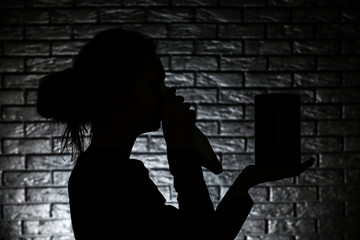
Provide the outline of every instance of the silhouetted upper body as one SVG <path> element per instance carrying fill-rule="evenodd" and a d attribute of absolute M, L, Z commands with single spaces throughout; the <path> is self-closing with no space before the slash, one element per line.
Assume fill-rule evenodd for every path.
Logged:
<path fill-rule="evenodd" d="M 148 171 L 140 160 L 126 159 L 115 151 L 86 152 L 80 156 L 72 173 L 69 183 L 69 191 L 71 214 L 74 233 L 77 240 L 88 239 L 143 239 L 232 239 L 236 236 L 250 211 L 253 203 L 248 194 L 244 195 L 243 199 L 239 199 L 235 202 L 228 201 L 225 207 L 220 207 L 215 211 L 202 175 L 202 170 L 192 150 L 178 149 L 168 153 L 171 172 L 174 176 L 175 188 L 178 194 L 179 209 L 166 204 L 165 199 L 148 175 Z M 117 162 L 110 166 L 103 164 L 99 164 L 99 159 Z M 172 163 L 177 164 L 175 169 Z"/>
<path fill-rule="evenodd" d="M 314 163 L 310 160 L 298 167 L 279 169 L 265 169 L 250 165 L 246 167 L 236 179 L 214 210 L 203 176 L 198 156 L 193 152 L 191 142 L 196 120 L 195 113 L 181 95 L 176 95 L 175 89 L 167 89 L 165 93 L 160 90 L 165 88 L 165 72 L 160 59 L 155 50 L 155 43 L 138 33 L 115 28 L 103 31 L 98 34 L 80 50 L 73 67 L 58 73 L 51 74 L 41 81 L 38 91 L 37 109 L 42 116 L 65 123 L 67 127 L 64 136 L 65 144 L 70 144 L 80 153 L 69 181 L 69 193 L 71 216 L 74 233 L 77 240 L 120 239 L 146 240 L 210 239 L 230 240 L 235 238 L 250 211 L 253 203 L 248 193 L 250 188 L 260 183 L 277 180 L 297 175 Z M 159 130 L 161 125 L 166 144 L 170 171 L 173 176 L 174 186 L 178 196 L 178 208 L 166 205 L 165 199 L 150 179 L 147 170 L 140 160 L 130 159 L 132 149 L 136 140 L 141 134 Z M 87 128 L 84 126 L 89 126 L 91 130 L 90 146 L 84 151 L 84 139 Z"/>

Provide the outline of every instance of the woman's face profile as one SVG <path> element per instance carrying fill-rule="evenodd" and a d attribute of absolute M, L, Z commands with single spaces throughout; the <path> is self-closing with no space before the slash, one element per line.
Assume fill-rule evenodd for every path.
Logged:
<path fill-rule="evenodd" d="M 145 61 L 145 65 L 143 69 L 137 76 L 135 80 L 135 83 L 132 94 L 132 98 L 134 117 L 134 121 L 137 125 L 142 133 L 152 131 L 157 131 L 160 127 L 161 117 L 161 113 L 163 97 L 161 93 L 160 89 L 164 84 L 165 72 L 163 66 L 159 57 L 158 57 L 155 52 L 147 55 Z"/>

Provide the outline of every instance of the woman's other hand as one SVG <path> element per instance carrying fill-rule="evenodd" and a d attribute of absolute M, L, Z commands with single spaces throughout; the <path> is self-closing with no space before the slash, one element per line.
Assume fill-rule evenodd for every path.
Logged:
<path fill-rule="evenodd" d="M 297 166 L 285 167 L 276 167 L 272 168 L 264 167 L 259 167 L 254 165 L 250 165 L 245 168 L 241 173 L 236 180 L 234 184 L 238 184 L 245 185 L 247 189 L 249 189 L 254 186 L 262 183 L 275 181 L 291 177 L 294 177 L 299 175 L 314 164 L 316 158 L 311 158 Z"/>

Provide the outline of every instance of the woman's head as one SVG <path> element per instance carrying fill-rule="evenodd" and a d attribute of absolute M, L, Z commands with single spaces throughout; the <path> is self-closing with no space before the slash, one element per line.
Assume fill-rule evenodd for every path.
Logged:
<path fill-rule="evenodd" d="M 68 68 L 63 71 L 49 74 L 39 84 L 37 108 L 40 115 L 46 118 L 51 118 L 66 124 L 67 126 L 64 136 L 64 146 L 70 144 L 81 153 L 83 149 L 83 137 L 86 124 L 100 124 L 107 119 L 109 114 L 115 115 L 130 114 L 134 117 L 144 108 L 134 95 L 139 91 L 144 90 L 145 95 L 148 89 L 143 89 L 147 79 L 149 80 L 149 87 L 155 81 L 161 81 L 157 75 L 163 75 L 163 69 L 159 59 L 155 52 L 155 44 L 148 38 L 138 33 L 117 28 L 113 28 L 99 33 L 82 48 L 76 57 L 72 68 Z M 143 131 L 147 131 L 146 126 Z"/>

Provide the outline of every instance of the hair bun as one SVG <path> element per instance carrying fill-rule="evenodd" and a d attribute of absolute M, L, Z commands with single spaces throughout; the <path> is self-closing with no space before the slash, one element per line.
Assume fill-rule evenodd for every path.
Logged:
<path fill-rule="evenodd" d="M 50 73 L 46 76 L 40 80 L 40 82 L 37 93 L 37 108 L 38 112 L 42 117 L 47 118 L 52 118 L 58 121 L 67 121 L 73 114 L 74 105 L 76 102 L 74 98 L 76 95 L 76 91 L 74 85 L 75 81 L 76 82 L 73 68 L 69 68 L 59 72 Z"/>

